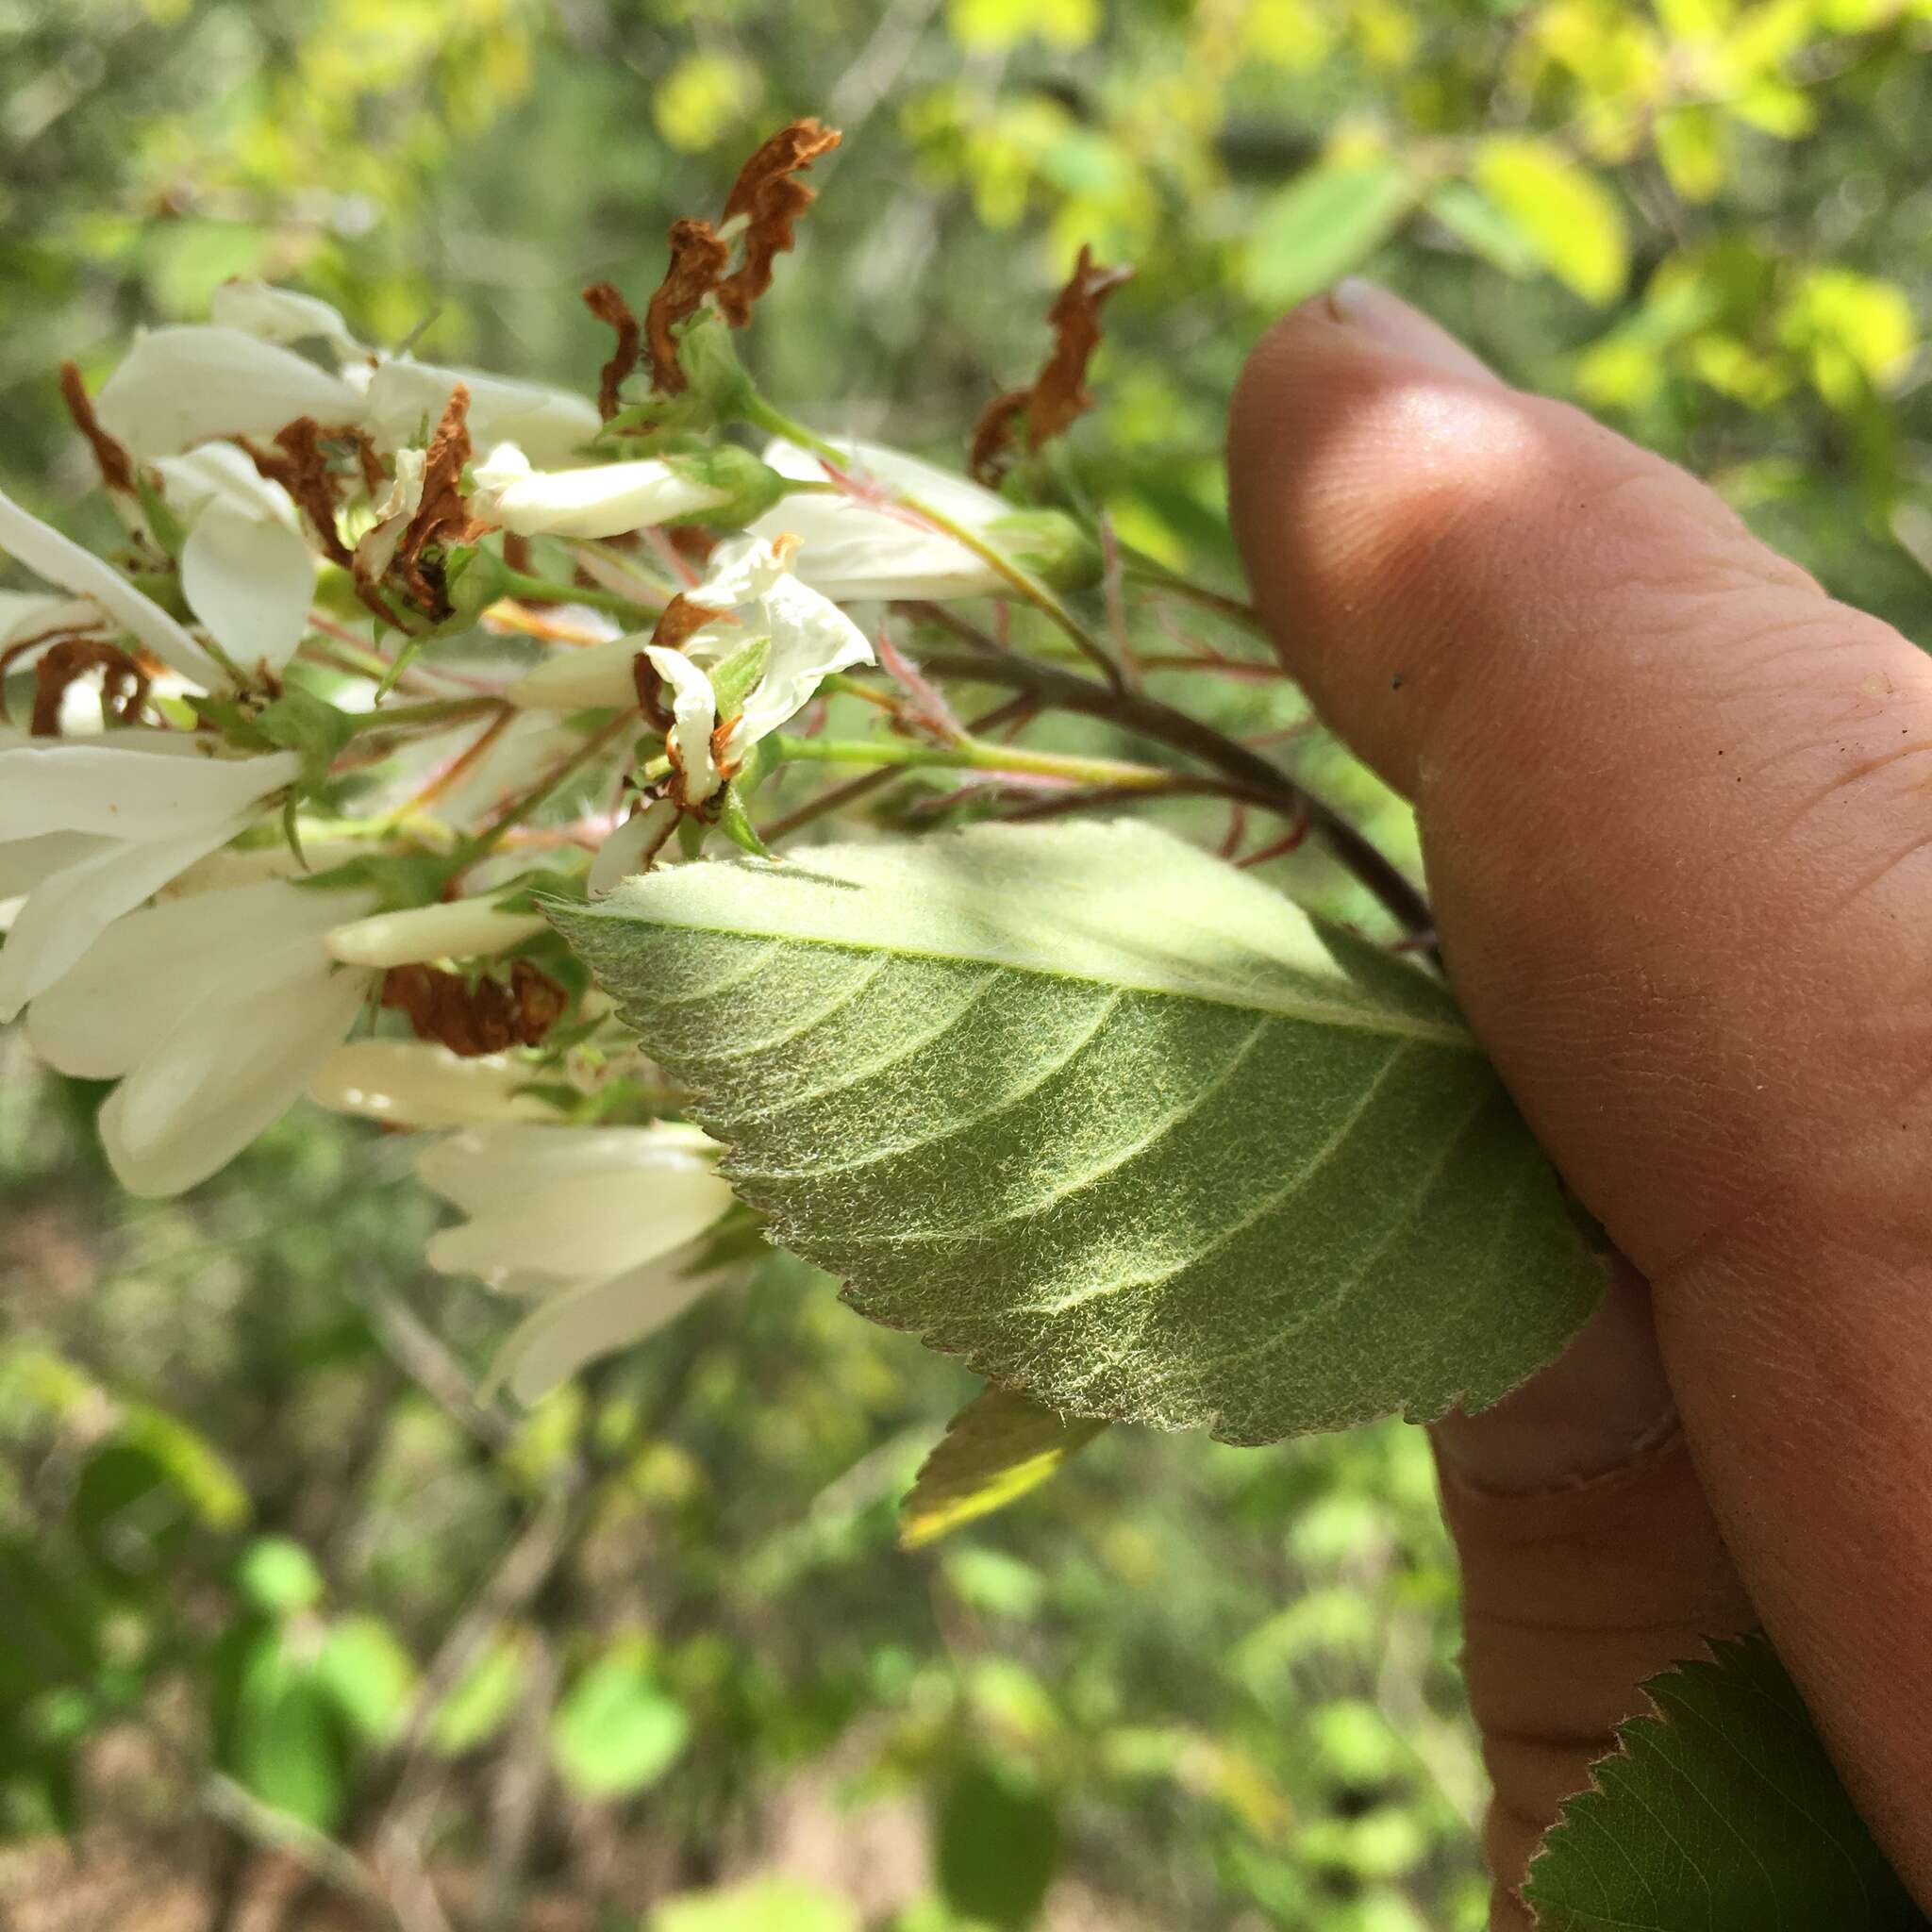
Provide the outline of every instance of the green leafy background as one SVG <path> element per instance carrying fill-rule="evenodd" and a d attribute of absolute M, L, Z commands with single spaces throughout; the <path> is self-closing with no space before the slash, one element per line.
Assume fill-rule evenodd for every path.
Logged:
<path fill-rule="evenodd" d="M 1482 1924 L 1474 1832 L 1482 1789 L 1452 1669 L 1454 1587 L 1419 1438 L 1396 1424 L 1263 1452 L 1110 1430 L 1029 1499 L 914 1554 L 896 1548 L 895 1505 L 972 1379 L 838 1306 L 826 1283 L 786 1262 L 501 1433 L 442 1399 L 502 1334 L 501 1307 L 420 1269 L 432 1209 L 404 1178 L 401 1143 L 302 1114 L 186 1202 L 121 1202 L 92 1150 L 92 1090 L 40 1078 L 0 1041 L 0 1914 L 25 1928 L 366 1923 L 369 1872 L 431 1873 L 458 1925 L 676 1932 L 930 1932 L 971 1925 L 1408 1932 Z M 50 380 L 64 354 L 98 380 L 138 321 L 196 316 L 225 275 L 288 277 L 341 304 L 365 333 L 508 369 L 586 381 L 607 343 L 569 291 L 596 276 L 648 289 L 671 216 L 713 206 L 750 141 L 792 113 L 823 112 L 849 136 L 747 349 L 768 388 L 825 425 L 953 454 L 979 405 L 1036 361 L 1042 303 L 1082 240 L 1141 272 L 1108 308 L 1098 412 L 1070 457 L 1126 536 L 1156 555 L 1224 574 L 1220 420 L 1240 357 L 1278 304 L 1359 267 L 1419 298 L 1514 377 L 1571 397 L 1699 470 L 1834 589 L 1932 637 L 1923 317 L 1932 273 L 1923 139 L 1932 115 L 1927 8 L 1882 0 L 0 0 L 0 484 L 81 531 L 97 516 Z M 1401 814 L 1331 742 L 1306 733 L 1278 750 L 1401 845 Z M 1236 685 L 1219 702 L 1243 731 L 1293 727 L 1292 699 Z M 1338 884 L 1303 857 L 1271 874 L 1346 914 Z"/>

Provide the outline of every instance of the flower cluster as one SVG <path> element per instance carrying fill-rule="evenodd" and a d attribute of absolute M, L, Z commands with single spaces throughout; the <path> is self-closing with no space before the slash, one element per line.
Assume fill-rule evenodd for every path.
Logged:
<path fill-rule="evenodd" d="M 1124 579 L 1108 529 L 1018 459 L 1017 421 L 1033 450 L 1078 411 L 1097 299 L 1115 281 L 1083 262 L 1054 312 L 1057 341 L 1041 381 L 1004 399 L 1000 489 L 872 442 L 822 436 L 786 417 L 755 390 L 731 349 L 811 196 L 796 177 L 838 140 L 808 122 L 779 134 L 747 163 L 719 222 L 675 225 L 669 272 L 641 322 L 608 284 L 585 293 L 618 341 L 591 396 L 385 351 L 316 297 L 242 281 L 220 290 L 208 321 L 142 333 L 92 394 L 71 364 L 61 385 L 122 534 L 98 555 L 0 495 L 0 549 L 21 575 L 0 598 L 0 1007 L 50 1067 L 115 1085 L 99 1119 L 108 1161 L 136 1194 L 172 1194 L 211 1176 L 300 1096 L 421 1134 L 420 1178 L 470 1218 L 437 1238 L 428 1259 L 533 1303 L 499 1361 L 498 1377 L 523 1398 L 665 1320 L 731 1270 L 757 1221 L 734 1203 L 711 1144 L 552 933 L 542 902 L 600 893 L 652 865 L 693 862 L 715 839 L 761 854 L 890 778 L 910 778 L 926 818 L 1174 787 L 1166 769 L 1013 744 L 1009 734 L 1045 706 L 1007 649 L 1015 624 L 1101 662 L 1108 691 L 1128 675 L 1064 600 L 1101 582 L 1116 613 Z M 920 635 L 1004 660 L 1006 736 L 978 736 L 893 639 Z M 827 762 L 874 768 L 873 780 L 808 790 Z M 845 715 L 876 727 L 841 740 L 826 727 Z"/>

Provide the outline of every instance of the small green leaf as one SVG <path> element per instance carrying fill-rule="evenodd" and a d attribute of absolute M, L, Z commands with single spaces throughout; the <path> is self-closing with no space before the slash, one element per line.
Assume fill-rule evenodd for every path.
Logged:
<path fill-rule="evenodd" d="M 1057 1811 L 1045 1795 L 1009 1771 L 986 1763 L 969 1763 L 953 1775 L 939 1804 L 935 1857 L 940 1886 L 949 1905 L 963 1917 L 986 1923 L 1006 1932 L 1019 1932 L 1035 1922 L 1058 1862 L 1060 1834 Z"/>
<path fill-rule="evenodd" d="M 375 1616 L 363 1614 L 341 1618 L 331 1624 L 316 1659 L 316 1674 L 352 1728 L 362 1737 L 377 1744 L 390 1742 L 401 1732 L 417 1681 L 414 1661 L 389 1625 Z"/>
<path fill-rule="evenodd" d="M 647 1647 L 635 1640 L 615 1644 L 578 1675 L 557 1707 L 551 1729 L 552 1753 L 560 1776 L 583 1796 L 604 1799 L 633 1795 L 656 1783 L 677 1758 L 689 1740 L 690 1724 L 682 1706 L 662 1689 L 651 1668 Z"/>
<path fill-rule="evenodd" d="M 1415 1421 L 1492 1403 L 1559 1352 L 1596 1302 L 1600 1269 L 1549 1168 L 1441 987 L 1416 969 L 1306 914 L 1250 875 L 1147 826 L 1089 823 L 1050 827 L 983 826 L 908 843 L 817 847 L 781 865 L 741 860 L 674 867 L 627 883 L 600 903 L 544 908 L 730 1154 L 724 1170 L 783 1246 L 842 1277 L 854 1305 L 1067 1413 L 1213 1430 L 1250 1443 L 1401 1412 Z"/>
<path fill-rule="evenodd" d="M 1473 184 L 1458 179 L 1441 182 L 1428 196 L 1427 211 L 1477 257 L 1512 276 L 1523 277 L 1537 274 L 1543 264 L 1541 252 L 1520 225 Z"/>
<path fill-rule="evenodd" d="M 1064 1418 L 1019 1391 L 988 1388 L 951 1420 L 945 1434 L 927 1457 L 901 1507 L 901 1546 L 912 1549 L 932 1541 L 963 1524 L 997 1510 L 1043 1483 L 1108 1424 L 1090 1418 Z"/>
<path fill-rule="evenodd" d="M 346 1807 L 348 1745 L 338 1704 L 327 1687 L 275 1625 L 264 1625 L 244 1634 L 235 1653 L 230 1709 L 221 1730 L 221 1765 L 256 1797 L 321 1832 L 334 1829 Z"/>
<path fill-rule="evenodd" d="M 312 1607 L 324 1595 L 325 1582 L 313 1558 L 303 1545 L 288 1538 L 271 1537 L 256 1540 L 242 1554 L 236 1566 L 236 1583 L 242 1595 L 262 1611 L 272 1615 L 288 1615 Z"/>
<path fill-rule="evenodd" d="M 1681 1663 L 1643 1687 L 1658 1713 L 1619 1726 L 1622 1751 L 1592 1767 L 1594 1789 L 1571 1800 L 1530 1867 L 1525 1891 L 1544 1932 L 1924 1932 L 1931 1922 L 1913 1905 L 1840 1785 L 1793 1685 L 1765 1638 L 1712 1642 L 1714 1659 Z"/>
<path fill-rule="evenodd" d="M 1474 172 L 1477 186 L 1524 233 L 1549 272 L 1591 303 L 1607 304 L 1622 291 L 1627 279 L 1629 248 L 1625 223 L 1620 204 L 1606 184 L 1553 142 L 1530 136 L 1496 136 L 1476 144 Z"/>
<path fill-rule="evenodd" d="M 508 1633 L 495 1639 L 458 1679 L 431 1718 L 428 1734 L 430 1743 L 441 1756 L 458 1757 L 491 1740 L 508 1722 L 523 1685 L 525 1645 L 521 1633 Z"/>
<path fill-rule="evenodd" d="M 1402 225 L 1415 207 L 1422 185 L 1401 158 L 1388 154 L 1370 158 L 1324 163 L 1304 174 L 1264 201 L 1255 216 L 1241 268 L 1241 284 L 1253 300 L 1269 307 L 1291 307 L 1360 267 Z"/>

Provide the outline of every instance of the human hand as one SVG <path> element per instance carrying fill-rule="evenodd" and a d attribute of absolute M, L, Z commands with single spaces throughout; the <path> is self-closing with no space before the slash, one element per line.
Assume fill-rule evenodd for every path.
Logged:
<path fill-rule="evenodd" d="M 1365 758 L 1416 803 L 1446 968 L 1472 1024 L 1568 1181 L 1628 1257 L 1599 1316 L 1557 1366 L 1490 1412 L 1435 1429 L 1445 1505 L 1464 1565 L 1467 1678 L 1496 1793 L 1488 1835 L 1499 1929 L 1530 1924 L 1513 1890 L 1542 1830 L 1642 1701 L 1638 1683 L 1714 1636 L 1763 1624 L 1798 1683 L 1854 1796 L 1921 1903 L 1932 1904 L 1932 658 L 1768 550 L 1700 483 L 1566 407 L 1508 389 L 1435 325 L 1383 291 L 1353 282 L 1287 317 L 1254 353 L 1236 395 L 1229 441 L 1234 520 L 1257 601 L 1287 666 Z"/>

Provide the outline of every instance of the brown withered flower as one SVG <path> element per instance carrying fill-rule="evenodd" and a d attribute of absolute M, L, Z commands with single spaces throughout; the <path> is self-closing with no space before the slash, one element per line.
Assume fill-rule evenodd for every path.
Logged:
<path fill-rule="evenodd" d="M 688 218 L 673 224 L 669 233 L 670 261 L 665 276 L 652 295 L 646 313 L 645 329 L 652 364 L 654 388 L 662 395 L 674 395 L 687 387 L 687 379 L 678 364 L 673 327 L 695 312 L 706 296 L 718 286 L 729 259 L 729 249 L 707 222 Z"/>
<path fill-rule="evenodd" d="M 617 413 L 622 384 L 636 368 L 641 354 L 641 326 L 621 292 L 609 281 L 598 281 L 581 291 L 582 299 L 591 314 L 615 329 L 617 339 L 613 354 L 601 370 L 598 401 L 599 415 L 607 423 Z"/>
<path fill-rule="evenodd" d="M 459 1057 L 474 1058 L 539 1044 L 564 1011 L 568 1002 L 564 989 L 524 958 L 511 960 L 508 983 L 487 976 L 472 982 L 460 974 L 419 963 L 391 967 L 383 977 L 381 1005 L 404 1013 L 417 1037 L 441 1043 Z"/>
<path fill-rule="evenodd" d="M 1025 418 L 1027 449 L 1035 452 L 1092 407 L 1092 398 L 1084 386 L 1089 362 L 1102 337 L 1098 311 L 1104 299 L 1132 277 L 1133 270 L 1125 267 L 1104 268 L 1093 262 L 1090 249 L 1083 245 L 1075 268 L 1047 312 L 1055 335 L 1052 347 L 1032 385 L 998 395 L 982 413 L 972 440 L 969 469 L 975 480 L 991 485 L 1011 461 L 1011 449 L 1018 422 Z"/>
<path fill-rule="evenodd" d="M 470 398 L 467 385 L 457 383 L 425 451 L 421 500 L 397 546 L 391 565 L 422 608 L 439 617 L 448 614 L 447 599 L 441 582 L 432 582 L 424 570 L 423 555 L 431 542 L 446 545 L 475 541 L 491 526 L 471 517 L 461 489 L 462 473 L 473 454 L 466 420 Z"/>
<path fill-rule="evenodd" d="M 90 444 L 104 486 L 109 491 L 132 496 L 137 493 L 133 465 L 127 450 L 101 426 L 85 389 L 77 363 L 68 359 L 61 364 L 59 383 L 62 398 L 77 430 Z"/>

